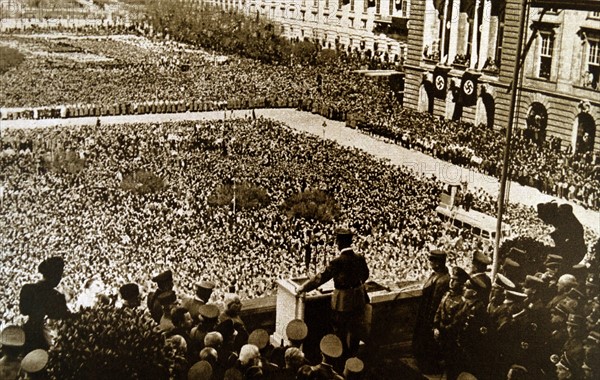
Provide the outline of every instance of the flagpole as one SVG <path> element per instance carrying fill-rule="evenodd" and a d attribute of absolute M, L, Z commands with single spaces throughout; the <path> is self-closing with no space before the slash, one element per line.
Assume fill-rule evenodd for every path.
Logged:
<path fill-rule="evenodd" d="M 499 263 L 499 252 L 502 229 L 502 220 L 504 211 L 506 191 L 508 175 L 508 168 L 510 160 L 510 156 L 512 132 L 515 115 L 515 110 L 517 95 L 517 89 L 519 81 L 521 68 L 521 52 L 523 44 L 523 38 L 525 27 L 525 13 L 527 6 L 527 0 L 522 0 L 520 11 L 520 17 L 519 32 L 517 38 L 516 58 L 514 65 L 512 82 L 510 88 L 511 94 L 508 121 L 506 131 L 506 143 L 503 156 L 502 171 L 501 175 L 500 188 L 498 198 L 498 207 L 495 242 L 492 271 L 492 281 L 494 280 L 498 271 Z"/>

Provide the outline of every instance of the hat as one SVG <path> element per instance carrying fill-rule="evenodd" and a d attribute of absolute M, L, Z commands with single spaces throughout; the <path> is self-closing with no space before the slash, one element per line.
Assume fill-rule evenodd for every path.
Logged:
<path fill-rule="evenodd" d="M 445 261 L 446 259 L 446 252 L 439 250 L 431 250 L 429 254 L 429 260 L 436 260 Z"/>
<path fill-rule="evenodd" d="M 204 345 L 207 347 L 216 347 L 220 346 L 223 342 L 223 337 L 221 333 L 216 331 L 212 331 L 207 333 L 204 338 Z"/>
<path fill-rule="evenodd" d="M 128 283 L 120 287 L 119 291 L 121 296 L 124 300 L 129 300 L 137 298 L 140 296 L 139 288 L 137 284 L 133 283 Z"/>
<path fill-rule="evenodd" d="M 593 344 L 598 345 L 600 344 L 600 332 L 596 331 L 590 331 L 585 341 Z"/>
<path fill-rule="evenodd" d="M 197 290 L 208 290 L 212 291 L 215 287 L 215 284 L 212 282 L 202 280 L 204 281 L 200 281 L 195 284 Z"/>
<path fill-rule="evenodd" d="M 567 325 L 576 326 L 584 326 L 585 324 L 585 319 L 583 316 L 576 314 L 570 313 L 567 320 Z"/>
<path fill-rule="evenodd" d="M 256 346 L 252 344 L 246 344 L 241 347 L 239 357 L 239 361 L 244 365 L 248 364 L 252 360 L 259 358 L 260 356 L 259 348 Z"/>
<path fill-rule="evenodd" d="M 520 264 L 514 260 L 510 258 L 506 258 L 504 262 L 503 267 L 507 267 L 518 268 L 520 267 Z"/>
<path fill-rule="evenodd" d="M 3 346 L 20 347 L 24 345 L 25 341 L 25 333 L 21 327 L 13 325 L 8 325 L 10 326 L 5 327 L 0 334 L 0 345 Z"/>
<path fill-rule="evenodd" d="M 599 280 L 597 275 L 593 273 L 589 273 L 586 279 L 585 284 L 588 287 L 600 287 L 600 284 L 598 280 Z"/>
<path fill-rule="evenodd" d="M 471 277 L 465 284 L 466 287 L 473 290 L 480 291 L 484 290 L 486 288 L 486 284 L 479 278 L 475 277 Z"/>
<path fill-rule="evenodd" d="M 200 316 L 205 319 L 214 320 L 214 319 L 218 318 L 220 312 L 217 306 L 212 304 L 204 304 L 199 307 L 198 310 Z"/>
<path fill-rule="evenodd" d="M 175 303 L 177 299 L 175 293 L 172 291 L 166 291 L 159 294 L 158 299 L 159 303 L 163 306 L 166 306 Z"/>
<path fill-rule="evenodd" d="M 37 349 L 30 352 L 22 359 L 21 364 L 21 369 L 26 372 L 30 374 L 37 373 L 45 369 L 48 361 L 48 352 L 42 349 Z"/>
<path fill-rule="evenodd" d="M 45 277 L 58 276 L 62 276 L 63 271 L 64 267 L 64 260 L 60 257 L 56 256 L 47 259 L 40 263 L 38 267 L 38 271 Z"/>
<path fill-rule="evenodd" d="M 168 271 L 163 272 L 156 276 L 152 278 L 152 281 L 158 284 L 169 282 L 173 282 L 172 271 L 170 270 L 166 270 Z"/>
<path fill-rule="evenodd" d="M 473 261 L 474 263 L 478 263 L 484 265 L 490 265 L 492 262 L 492 260 L 486 256 L 483 252 L 479 251 L 474 252 Z"/>
<path fill-rule="evenodd" d="M 269 336 L 268 332 L 263 329 L 257 329 L 253 331 L 252 331 L 248 338 L 248 344 L 252 344 L 259 348 L 259 351 L 263 349 L 268 345 L 269 341 Z"/>
<path fill-rule="evenodd" d="M 363 361 L 355 357 L 353 357 L 346 360 L 344 369 L 343 374 L 345 379 L 351 380 L 357 377 L 364 369 L 364 365 Z"/>
<path fill-rule="evenodd" d="M 570 274 L 564 274 L 558 278 L 558 284 L 562 285 L 577 286 L 578 284 L 576 277 Z"/>
<path fill-rule="evenodd" d="M 323 354 L 331 358 L 339 358 L 342 354 L 343 348 L 341 340 L 337 336 L 332 334 L 328 334 L 323 337 L 320 342 L 320 349 Z"/>
<path fill-rule="evenodd" d="M 463 372 L 458 375 L 457 380 L 477 380 L 477 378 L 472 374 L 467 372 Z"/>
<path fill-rule="evenodd" d="M 512 290 L 506 290 L 505 293 L 507 298 L 518 301 L 521 300 L 523 300 L 527 298 L 527 296 L 525 293 L 519 292 Z"/>
<path fill-rule="evenodd" d="M 460 267 L 456 266 L 452 268 L 451 274 L 451 278 L 459 282 L 464 284 L 470 277 L 464 269 Z"/>
<path fill-rule="evenodd" d="M 302 320 L 298 319 L 294 319 L 287 324 L 286 331 L 286 335 L 289 340 L 294 341 L 301 341 L 305 339 L 308 333 L 308 328 L 306 324 Z"/>
<path fill-rule="evenodd" d="M 528 288 L 539 289 L 544 286 L 544 281 L 540 278 L 535 276 L 529 275 L 527 275 L 523 286 L 524 288 Z"/>
<path fill-rule="evenodd" d="M 563 259 L 563 257 L 559 255 L 553 254 L 548 254 L 544 262 L 544 265 L 547 265 L 551 263 L 555 264 L 559 264 L 562 263 Z"/>
<path fill-rule="evenodd" d="M 340 227 L 341 228 L 337 228 L 335 231 L 336 236 L 353 236 L 353 232 L 348 228 L 344 228 Z"/>
<path fill-rule="evenodd" d="M 507 290 L 512 290 L 516 289 L 516 285 L 508 278 L 502 274 L 501 273 L 497 273 L 493 286 Z"/>
<path fill-rule="evenodd" d="M 243 380 L 243 376 L 241 372 L 238 369 L 234 368 L 230 368 L 225 371 L 224 378 L 222 379 L 227 380 Z"/>
<path fill-rule="evenodd" d="M 213 371 L 212 367 L 208 361 L 203 360 L 194 364 L 189 370 L 187 380 L 210 380 L 212 375 Z"/>

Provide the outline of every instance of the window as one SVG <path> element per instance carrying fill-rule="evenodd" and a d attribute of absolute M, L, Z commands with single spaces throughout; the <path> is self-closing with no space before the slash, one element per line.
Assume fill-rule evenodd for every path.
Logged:
<path fill-rule="evenodd" d="M 600 40 L 596 40 L 588 39 L 589 49 L 588 47 L 587 68 L 587 72 L 584 76 L 584 86 L 593 88 L 594 89 L 599 89 L 600 69 Z"/>
<path fill-rule="evenodd" d="M 591 11 L 589 17 L 595 19 L 600 19 L 600 11 L 593 11 L 592 13 Z"/>
<path fill-rule="evenodd" d="M 550 79 L 552 62 L 552 55 L 554 38 L 552 34 L 541 34 L 541 47 L 540 52 L 539 71 L 538 76 L 539 78 Z"/>
<path fill-rule="evenodd" d="M 375 0 L 376 2 L 376 8 L 375 12 L 376 14 L 380 14 L 381 12 L 381 0 Z"/>
<path fill-rule="evenodd" d="M 355 0 L 351 0 L 350 3 L 350 11 L 353 12 L 354 12 L 355 2 Z"/>

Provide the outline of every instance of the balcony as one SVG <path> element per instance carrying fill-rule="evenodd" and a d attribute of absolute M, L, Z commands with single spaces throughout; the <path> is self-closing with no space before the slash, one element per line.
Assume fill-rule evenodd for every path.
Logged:
<path fill-rule="evenodd" d="M 378 34 L 382 33 L 391 38 L 401 42 L 406 42 L 408 34 L 408 18 L 404 17 L 388 16 L 383 16 L 378 14 L 375 18 L 375 26 L 373 30 L 374 34 Z"/>

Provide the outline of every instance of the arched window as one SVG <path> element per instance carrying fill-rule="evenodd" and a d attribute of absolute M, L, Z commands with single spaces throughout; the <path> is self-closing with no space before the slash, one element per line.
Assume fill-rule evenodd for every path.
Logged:
<path fill-rule="evenodd" d="M 533 142 L 539 146 L 541 146 L 545 139 L 548 115 L 546 108 L 543 104 L 537 102 L 532 103 L 528 112 L 526 121 L 527 125 L 527 128 L 525 132 L 525 138 Z"/>
<path fill-rule="evenodd" d="M 585 112 L 581 112 L 577 117 L 576 123 L 577 127 L 577 132 L 575 152 L 582 153 L 589 152 L 594 150 L 595 137 L 596 131 L 596 126 L 594 118 L 590 114 Z"/>

